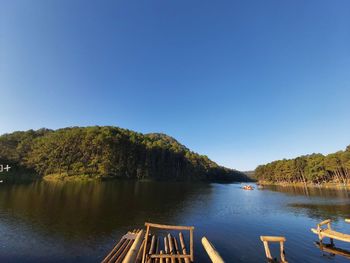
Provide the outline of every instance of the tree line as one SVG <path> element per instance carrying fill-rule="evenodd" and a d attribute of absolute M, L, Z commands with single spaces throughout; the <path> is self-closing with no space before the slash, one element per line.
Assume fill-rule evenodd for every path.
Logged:
<path fill-rule="evenodd" d="M 350 183 L 350 145 L 343 151 L 338 151 L 338 152 L 326 155 L 318 154 L 312 154 L 298 157 L 294 159 L 287 159 L 279 160 L 263 165 L 258 166 L 255 171 L 255 175 L 259 181 L 291 183 L 296 183 L 298 182 L 319 184 L 331 182 L 345 184 Z"/>
<path fill-rule="evenodd" d="M 79 176 L 106 178 L 133 178 L 138 179 L 151 178 L 163 180 L 198 180 L 221 181 L 244 181 L 248 178 L 242 173 L 238 171 L 219 166 L 204 155 L 200 155 L 190 150 L 170 136 L 158 133 L 144 134 L 121 128 L 108 126 L 94 126 L 92 127 L 73 127 L 54 130 L 44 129 L 10 133 L 0 136 L 0 160 L 11 162 L 18 168 L 34 171 L 40 178 L 46 175 Z"/>

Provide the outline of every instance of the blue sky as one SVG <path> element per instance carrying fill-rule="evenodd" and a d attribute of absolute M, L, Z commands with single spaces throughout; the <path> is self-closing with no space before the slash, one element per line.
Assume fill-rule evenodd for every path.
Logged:
<path fill-rule="evenodd" d="M 277 159 L 294 157 L 298 155 L 315 152 L 328 153 L 342 149 L 350 144 L 350 14 L 350 0 L 275 1 L 271 0 L 211 1 L 202 0 L 114 1 L 38 1 L 0 0 L 0 133 L 45 127 L 52 128 L 93 125 L 114 125 L 142 132 L 165 132 L 195 151 L 207 155 L 219 164 L 242 170 L 254 169 L 258 165 Z"/>

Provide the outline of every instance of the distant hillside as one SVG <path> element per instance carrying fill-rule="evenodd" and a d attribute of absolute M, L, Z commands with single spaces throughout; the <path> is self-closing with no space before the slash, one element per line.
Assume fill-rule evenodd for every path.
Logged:
<path fill-rule="evenodd" d="M 242 171 L 243 173 L 251 179 L 255 181 L 256 180 L 255 171 Z"/>
<path fill-rule="evenodd" d="M 107 126 L 101 127 L 96 126 L 92 127 L 73 127 L 56 130 L 42 129 L 35 131 L 16 132 L 0 136 L 0 161 L 4 163 L 8 162 L 15 166 L 11 173 L 1 173 L 0 177 L 7 176 L 9 180 L 24 174 L 40 178 L 46 175 L 52 175 L 66 177 L 76 176 L 90 178 L 124 178 L 170 180 L 196 180 L 222 182 L 244 181 L 248 180 L 246 175 L 238 171 L 219 166 L 206 156 L 195 153 L 191 151 L 172 137 L 158 133 L 144 134 L 120 128 Z"/>
<path fill-rule="evenodd" d="M 328 155 L 316 154 L 301 156 L 294 159 L 287 159 L 279 160 L 263 165 L 258 166 L 255 171 L 255 174 L 258 180 L 261 181 L 276 183 L 312 183 L 321 184 L 331 182 L 333 183 L 350 184 L 350 145 L 343 151 L 339 151 Z"/>

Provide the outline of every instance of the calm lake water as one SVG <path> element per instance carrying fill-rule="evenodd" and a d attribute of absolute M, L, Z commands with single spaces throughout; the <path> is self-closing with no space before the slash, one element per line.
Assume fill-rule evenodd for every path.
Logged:
<path fill-rule="evenodd" d="M 350 224 L 344 223 L 344 218 L 350 217 L 350 200 L 348 191 L 317 189 L 309 189 L 307 195 L 303 189 L 287 188 L 268 188 L 261 190 L 247 191 L 241 190 L 239 184 L 216 184 L 115 181 L 111 182 L 76 183 L 54 183 L 44 182 L 25 185 L 0 185 L 0 262 L 100 262 L 116 241 L 129 230 L 137 227 L 141 228 L 146 221 L 168 224 L 195 226 L 195 262 L 209 262 L 200 242 L 201 236 L 206 235 L 227 262 L 264 262 L 264 251 L 259 235 L 286 235 L 286 254 L 288 262 L 348 262 L 346 258 L 322 253 L 313 243 L 318 239 L 309 229 L 328 217 L 334 220 L 334 228 L 350 233 Z M 337 247 L 350 250 L 349 244 L 336 241 Z"/>

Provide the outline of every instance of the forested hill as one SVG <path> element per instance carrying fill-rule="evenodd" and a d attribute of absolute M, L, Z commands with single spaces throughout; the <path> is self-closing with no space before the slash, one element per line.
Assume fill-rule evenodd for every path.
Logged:
<path fill-rule="evenodd" d="M 294 159 L 287 159 L 275 161 L 267 164 L 258 166 L 255 171 L 255 175 L 259 181 L 276 182 L 296 183 L 296 182 L 320 184 L 330 182 L 345 184 L 350 183 L 350 144 L 344 151 L 340 151 L 328 155 L 314 154 L 298 157 Z"/>
<path fill-rule="evenodd" d="M 40 177 L 47 175 L 94 177 L 107 178 L 134 178 L 141 179 L 150 178 L 162 180 L 197 180 L 225 182 L 249 180 L 243 173 L 217 165 L 206 156 L 194 153 L 170 136 L 158 133 L 144 134 L 120 128 L 107 126 L 101 127 L 95 126 L 93 127 L 73 127 L 56 130 L 43 129 L 35 131 L 16 132 L 0 136 L 0 159 L 1 163 L 11 162 L 15 169 L 30 171 Z M 4 176 L 5 172 L 0 174 Z"/>

